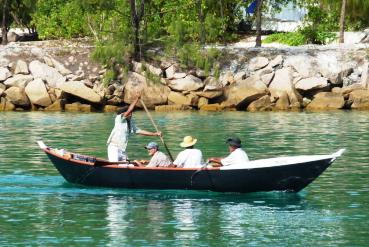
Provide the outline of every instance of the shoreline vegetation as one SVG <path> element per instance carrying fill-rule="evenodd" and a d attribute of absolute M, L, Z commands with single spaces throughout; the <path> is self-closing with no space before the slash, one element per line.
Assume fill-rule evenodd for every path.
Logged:
<path fill-rule="evenodd" d="M 227 0 L 217 1 L 189 0 L 171 1 L 154 0 L 149 2 L 137 0 L 100 1 L 50 0 L 39 1 L 31 0 L 26 2 L 3 1 L 1 14 L 0 79 L 0 111 L 38 111 L 111 112 L 123 105 L 131 103 L 136 92 L 142 92 L 142 98 L 148 108 L 158 111 L 192 110 L 213 111 L 235 110 L 240 111 L 293 111 L 306 110 L 313 111 L 347 109 L 369 110 L 369 30 L 360 33 L 364 36 L 355 44 L 345 41 L 344 31 L 354 31 L 363 30 L 369 26 L 367 15 L 369 4 L 356 1 L 337 1 L 331 2 L 312 0 L 294 2 L 294 7 L 306 10 L 306 14 L 297 30 L 293 32 L 271 34 L 263 43 L 262 34 L 268 33 L 261 24 L 288 5 L 290 1 L 278 0 L 271 2 L 261 0 L 236 2 Z M 28 30 L 28 34 L 12 32 L 12 26 Z M 239 41 L 250 36 L 254 42 L 243 42 Z M 338 39 L 339 35 L 339 45 L 325 45 Z M 31 39 L 44 41 L 24 41 Z"/>
<path fill-rule="evenodd" d="M 368 57 L 369 49 L 367 45 L 325 46 L 286 48 L 237 48 L 233 46 L 217 49 L 217 55 L 220 59 L 217 69 L 207 71 L 203 69 L 186 69 L 177 61 L 162 55 L 160 50 L 153 51 L 157 60 L 137 62 L 133 61 L 128 65 L 130 69 L 119 74 L 117 79 L 106 83 L 105 78 L 109 76 L 109 70 L 91 59 L 93 47 L 87 40 L 10 43 L 0 53 L 0 111 L 22 111 L 27 110 L 81 112 L 114 112 L 120 106 L 131 103 L 136 92 L 142 92 L 142 99 L 149 108 L 158 111 L 198 110 L 207 111 L 225 111 L 229 110 L 248 111 L 319 111 L 347 109 L 369 110 L 369 66 Z M 204 54 L 215 48 L 204 49 Z"/>

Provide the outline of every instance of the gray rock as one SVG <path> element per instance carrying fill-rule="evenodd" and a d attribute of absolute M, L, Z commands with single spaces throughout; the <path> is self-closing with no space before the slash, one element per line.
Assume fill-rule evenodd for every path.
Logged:
<path fill-rule="evenodd" d="M 0 67 L 0 82 L 3 81 L 4 81 L 11 76 L 11 72 L 6 68 Z"/>
<path fill-rule="evenodd" d="M 5 85 L 0 83 L 0 98 L 6 89 L 6 86 Z"/>
<path fill-rule="evenodd" d="M 102 99 L 101 98 L 97 93 L 90 88 L 84 85 L 84 83 L 79 81 L 71 81 L 61 85 L 60 89 L 65 92 L 81 98 L 87 101 L 94 103 L 100 103 Z"/>
<path fill-rule="evenodd" d="M 306 55 L 293 55 L 295 56 L 290 56 L 286 58 L 284 63 L 284 67 L 290 67 L 295 69 L 301 77 L 306 78 L 310 77 L 315 76 L 316 72 L 316 61 L 314 57 Z"/>
<path fill-rule="evenodd" d="M 6 99 L 10 101 L 13 104 L 17 106 L 19 106 L 28 107 L 30 104 L 30 102 L 23 89 L 16 87 L 11 87 L 4 91 L 5 95 L 6 93 Z"/>
<path fill-rule="evenodd" d="M 302 99 L 301 95 L 297 92 L 293 84 L 292 71 L 289 67 L 288 67 L 276 71 L 273 79 L 269 86 L 269 90 L 271 94 L 272 98 L 278 98 L 282 96 L 286 93 L 287 93 L 291 108 L 297 108 L 301 107 Z"/>
<path fill-rule="evenodd" d="M 244 80 L 237 82 L 229 87 L 225 92 L 225 100 L 222 104 L 222 106 L 227 107 L 236 107 L 241 109 L 245 109 L 252 102 L 267 94 L 267 89 L 266 85 L 262 82 L 258 76 L 253 76 Z"/>
<path fill-rule="evenodd" d="M 8 32 L 7 36 L 8 42 L 17 42 L 19 40 L 20 36 L 16 33 L 11 31 L 12 32 Z"/>
<path fill-rule="evenodd" d="M 18 60 L 15 65 L 14 74 L 23 74 L 28 75 L 29 73 L 28 66 L 26 62 L 22 60 Z"/>
<path fill-rule="evenodd" d="M 28 84 L 25 89 L 25 92 L 32 104 L 41 106 L 46 107 L 52 104 L 52 102 L 47 91 L 44 82 L 39 78 L 28 83 Z"/>
<path fill-rule="evenodd" d="M 34 79 L 32 75 L 28 75 L 18 74 L 12 77 L 7 79 L 4 83 L 7 87 L 11 87 L 13 86 L 23 88 L 25 88 L 27 84 L 28 83 Z"/>
<path fill-rule="evenodd" d="M 223 85 L 220 81 L 213 77 L 210 76 L 204 81 L 205 85 L 203 92 L 204 91 L 210 91 L 217 90 L 221 90 L 223 89 Z"/>
<path fill-rule="evenodd" d="M 311 77 L 303 79 L 302 79 L 296 82 L 295 87 L 296 89 L 306 91 L 314 89 L 322 89 L 328 87 L 328 82 L 327 78 L 321 77 Z"/>
<path fill-rule="evenodd" d="M 321 92 L 317 94 L 316 94 L 313 99 L 311 103 L 307 105 L 306 109 L 309 110 L 328 110 L 341 109 L 344 107 L 345 103 L 344 97 L 340 94 L 339 93 L 325 92 Z"/>
<path fill-rule="evenodd" d="M 202 80 L 192 75 L 188 75 L 184 78 L 180 79 L 171 80 L 168 82 L 168 86 L 172 89 L 178 91 L 195 91 L 199 89 L 204 87 L 204 84 Z"/>
<path fill-rule="evenodd" d="M 319 53 L 317 56 L 317 65 L 316 69 L 326 78 L 333 84 L 335 85 L 340 84 L 343 82 L 343 78 L 348 76 L 349 75 L 353 72 L 353 68 L 357 67 L 357 66 L 356 62 L 352 61 L 348 62 L 343 62 L 341 57 L 339 57 L 336 53 L 332 52 L 322 52 L 324 53 Z"/>
<path fill-rule="evenodd" d="M 125 85 L 124 92 L 124 102 L 130 104 L 136 98 L 137 92 L 142 92 L 142 99 L 147 107 L 153 109 L 157 105 L 162 105 L 167 103 L 168 97 L 169 92 L 170 94 L 170 89 L 166 86 L 165 86 L 160 83 L 155 83 L 147 79 L 143 76 L 137 73 L 133 72 L 128 72 L 128 80 Z M 143 107 L 139 101 L 138 106 Z"/>
<path fill-rule="evenodd" d="M 66 79 L 59 73 L 59 71 L 37 60 L 33 61 L 29 64 L 29 69 L 34 78 L 40 78 L 47 82 L 50 87 L 59 88 L 63 85 Z"/>
<path fill-rule="evenodd" d="M 249 68 L 251 71 L 255 71 L 261 69 L 265 67 L 269 64 L 269 59 L 265 57 L 254 57 L 256 58 L 252 58 L 249 63 Z"/>
<path fill-rule="evenodd" d="M 284 62 L 282 55 L 279 55 L 277 56 L 271 61 L 270 62 L 268 65 L 269 68 L 273 68 L 283 65 L 283 60 Z"/>

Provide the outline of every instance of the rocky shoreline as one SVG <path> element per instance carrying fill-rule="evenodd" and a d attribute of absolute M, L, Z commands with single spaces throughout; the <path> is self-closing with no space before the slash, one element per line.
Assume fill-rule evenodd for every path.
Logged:
<path fill-rule="evenodd" d="M 213 70 L 208 75 L 202 70 L 183 70 L 178 62 L 165 59 L 148 63 L 132 62 L 130 72 L 118 75 L 118 79 L 107 84 L 103 83 L 106 70 L 89 59 L 92 47 L 85 42 L 48 43 L 44 42 L 23 42 L 0 47 L 0 111 L 21 111 L 28 110 L 84 112 L 112 112 L 122 105 L 131 103 L 137 91 L 143 91 L 142 98 L 148 107 L 157 111 L 191 110 L 214 111 L 232 110 L 247 111 L 282 111 L 299 110 L 320 111 L 346 109 L 369 110 L 369 46 L 332 47 L 265 48 L 257 49 L 253 48 L 241 49 L 229 47 L 223 48 L 224 58 L 219 66 L 218 77 Z"/>

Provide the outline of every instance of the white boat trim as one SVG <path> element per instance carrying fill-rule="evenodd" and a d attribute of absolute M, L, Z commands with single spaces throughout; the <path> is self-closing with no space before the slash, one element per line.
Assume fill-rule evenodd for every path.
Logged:
<path fill-rule="evenodd" d="M 330 155 L 306 155 L 287 157 L 282 157 L 263 159 L 256 160 L 245 163 L 241 165 L 236 165 L 224 166 L 220 167 L 220 170 L 225 170 L 248 169 L 263 168 L 270 167 L 275 167 L 289 165 L 294 165 L 303 164 L 309 162 L 317 161 L 322 160 L 331 159 L 331 163 L 332 162 L 337 158 L 341 156 L 344 153 L 345 149 L 341 149 L 336 152 Z"/>

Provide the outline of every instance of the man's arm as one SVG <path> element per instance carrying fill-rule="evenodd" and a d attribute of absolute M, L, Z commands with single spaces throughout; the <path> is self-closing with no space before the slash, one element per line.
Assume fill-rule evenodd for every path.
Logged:
<path fill-rule="evenodd" d="M 210 164 L 214 167 L 218 167 L 222 166 L 221 160 L 224 158 L 220 158 L 212 157 L 214 158 L 210 158 L 207 160 L 211 163 L 212 163 L 214 164 Z"/>
<path fill-rule="evenodd" d="M 123 116 L 126 117 L 133 112 L 134 109 L 139 100 L 140 100 L 141 94 L 138 94 L 136 98 L 130 105 L 126 112 L 122 113 Z"/>
<path fill-rule="evenodd" d="M 151 132 L 143 130 L 140 130 L 136 133 L 138 134 L 146 136 L 162 136 L 162 133 L 160 132 Z"/>

